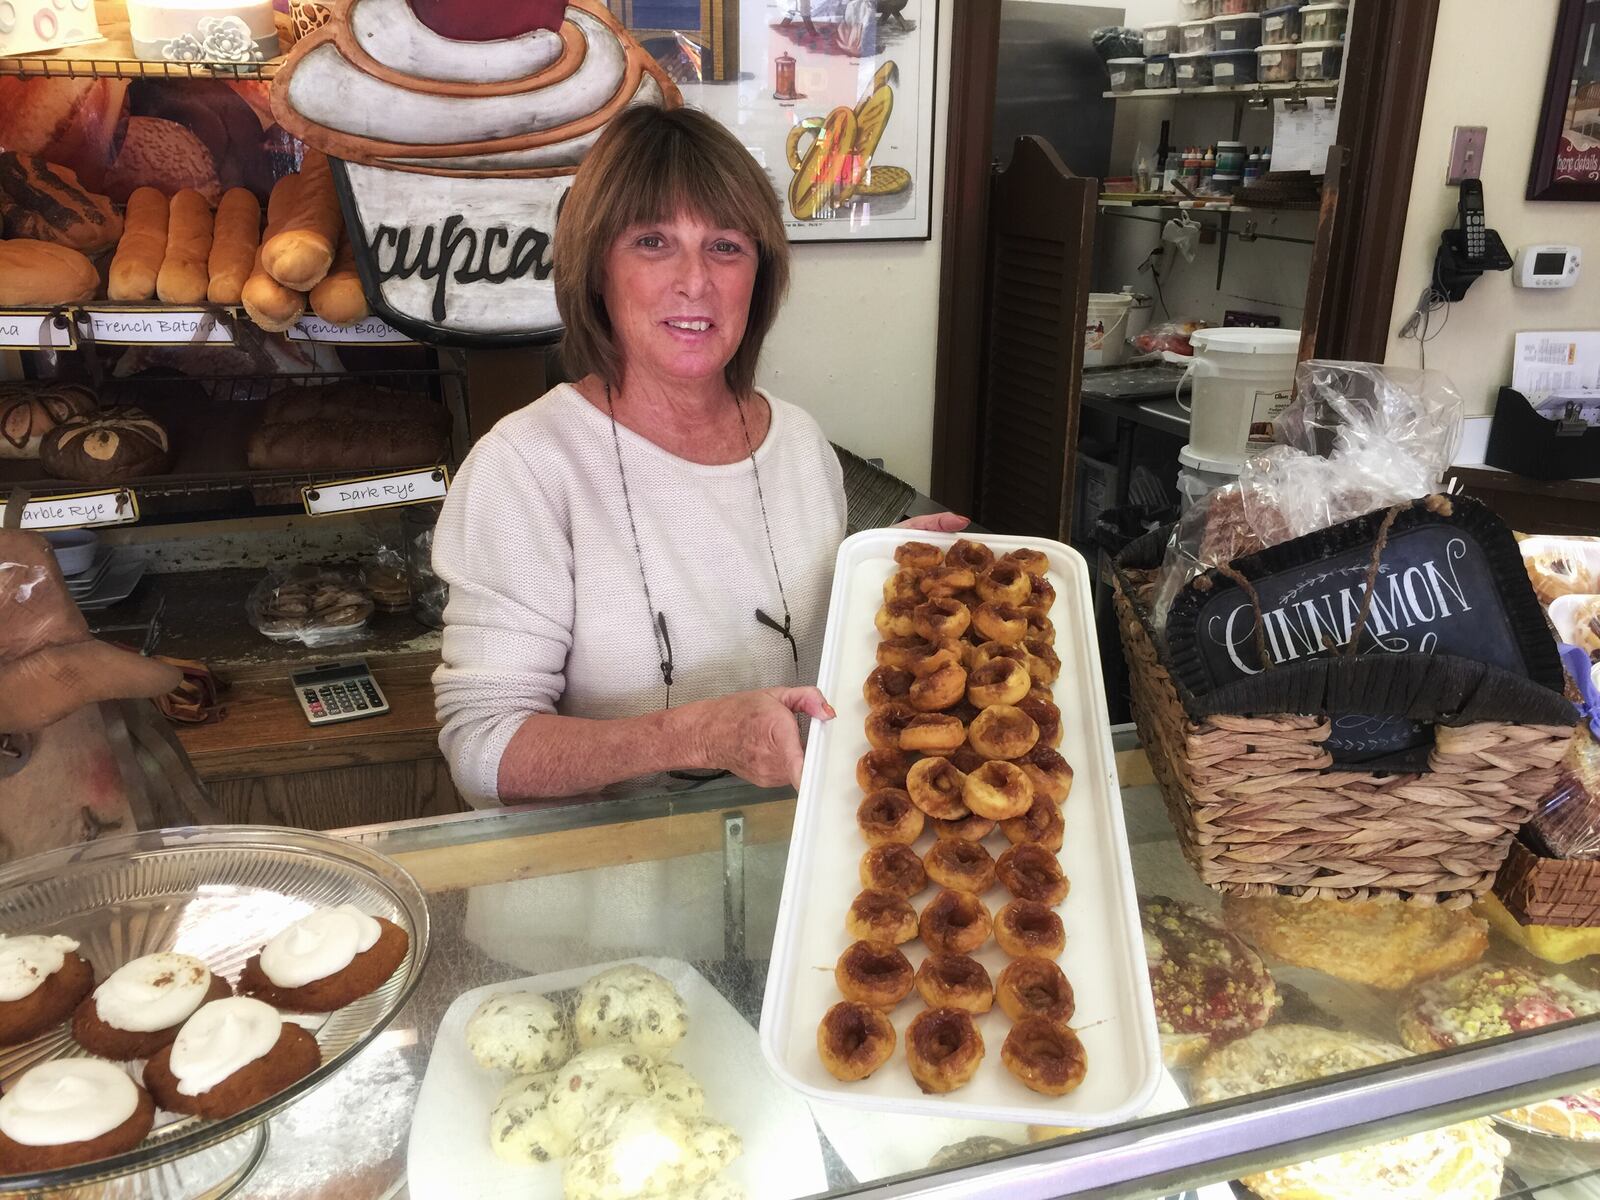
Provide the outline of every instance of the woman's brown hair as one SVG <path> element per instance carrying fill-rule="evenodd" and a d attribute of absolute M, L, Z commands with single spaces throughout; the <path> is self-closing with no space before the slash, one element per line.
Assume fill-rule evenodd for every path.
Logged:
<path fill-rule="evenodd" d="M 721 228 L 739 230 L 756 242 L 758 266 L 743 339 L 725 368 L 726 383 L 737 397 L 750 394 L 762 345 L 789 285 L 789 249 L 778 200 L 764 171 L 728 130 L 698 109 L 637 106 L 617 117 L 588 152 L 561 206 L 554 244 L 554 275 L 557 304 L 566 329 L 562 347 L 563 362 L 574 379 L 593 373 L 621 388 L 624 365 L 603 300 L 605 260 L 609 249 L 626 228 L 690 214 Z"/>

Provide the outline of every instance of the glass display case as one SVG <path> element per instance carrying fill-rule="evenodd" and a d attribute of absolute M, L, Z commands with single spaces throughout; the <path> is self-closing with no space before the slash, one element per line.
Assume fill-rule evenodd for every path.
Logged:
<path fill-rule="evenodd" d="M 1268 959 L 1280 1003 L 1265 1028 L 1305 1030 L 1303 1057 L 1270 1044 L 1243 1084 L 1212 1067 L 1173 1069 L 1147 1116 L 1112 1128 L 1083 1131 L 922 1118 L 810 1103 L 770 1075 L 756 1036 L 794 815 L 793 798 L 726 780 L 660 796 L 563 802 L 348 830 L 342 835 L 391 856 L 414 875 L 430 899 L 432 952 L 418 990 L 390 1027 L 339 1075 L 274 1120 L 263 1162 L 237 1195 L 252 1197 L 437 1197 L 440 1177 L 454 1179 L 454 1195 L 484 1194 L 468 1183 L 488 1156 L 489 1103 L 451 1084 L 472 1072 L 461 1031 L 465 1011 L 494 986 L 535 977 L 567 991 L 605 964 L 642 958 L 673 979 L 686 1000 L 706 1113 L 733 1127 L 744 1140 L 741 1180 L 749 1195 L 1010 1196 L 1229 1194 L 1228 1181 L 1242 1179 L 1260 1195 L 1355 1195 L 1359 1180 L 1383 1178 L 1360 1195 L 1588 1196 L 1600 1164 L 1600 1143 L 1538 1131 L 1536 1122 L 1485 1117 L 1600 1086 L 1600 1025 L 1586 1016 L 1425 1055 L 1404 1051 L 1399 1023 L 1416 1008 L 1410 992 L 1386 991 Z M 1142 754 L 1119 741 L 1123 799 L 1138 890 L 1219 913 L 1221 905 L 1183 861 Z M 1545 965 L 1492 935 L 1482 962 L 1525 971 L 1542 986 L 1557 975 L 1579 993 L 1600 984 L 1590 964 Z M 1386 1048 L 1366 1056 L 1326 1052 L 1324 1042 Z M 1570 1135 L 1586 1128 L 1587 1101 L 1570 1102 Z M 1315 1169 L 1280 1169 L 1321 1158 Z M 1265 1081 L 1284 1085 L 1247 1095 Z"/>

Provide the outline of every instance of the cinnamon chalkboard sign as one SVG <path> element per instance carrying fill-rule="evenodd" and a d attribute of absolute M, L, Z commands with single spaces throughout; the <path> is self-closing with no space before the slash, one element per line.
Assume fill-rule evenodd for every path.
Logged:
<path fill-rule="evenodd" d="M 1177 676 L 1196 695 L 1297 664 L 1341 655 L 1454 656 L 1488 664 L 1559 689 L 1559 665 L 1512 537 L 1504 525 L 1476 503 L 1455 497 L 1438 513 L 1419 503 L 1402 509 L 1384 535 L 1382 511 L 1235 561 L 1238 580 L 1214 569 L 1190 584 L 1175 601 L 1167 625 L 1168 650 Z M 1380 711 L 1332 714 L 1328 748 L 1338 763 L 1368 763 L 1431 744 L 1431 727 L 1410 715 Z"/>

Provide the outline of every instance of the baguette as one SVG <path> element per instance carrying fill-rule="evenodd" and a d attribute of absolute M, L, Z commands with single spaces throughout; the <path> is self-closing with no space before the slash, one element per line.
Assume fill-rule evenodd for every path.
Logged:
<path fill-rule="evenodd" d="M 323 279 L 332 265 L 342 229 L 342 220 L 327 155 L 307 148 L 303 158 L 294 205 L 287 210 L 282 228 L 263 243 L 262 266 L 280 285 L 300 291 L 308 291 Z"/>
<path fill-rule="evenodd" d="M 370 311 L 355 264 L 353 247 L 347 235 L 340 239 L 339 248 L 332 267 L 328 273 L 310 292 L 310 304 L 317 316 L 335 325 L 350 325 L 367 317 Z"/>
<path fill-rule="evenodd" d="M 159 272 L 165 255 L 168 234 L 169 202 L 164 194 L 152 187 L 139 187 L 129 196 L 124 218 L 124 230 L 110 267 L 107 294 L 112 301 L 144 301 L 154 297 Z"/>
<path fill-rule="evenodd" d="M 214 220 L 210 205 L 200 193 L 191 189 L 178 191 L 171 201 L 166 251 L 157 280 L 157 296 L 165 304 L 192 304 L 207 299 L 209 279 L 208 261 L 213 241 Z"/>
<path fill-rule="evenodd" d="M 247 465 L 253 469 L 312 470 L 366 467 L 384 469 L 437 463 L 447 450 L 445 438 L 438 431 L 416 424 L 336 419 L 260 425 L 251 434 L 247 447 Z"/>
<path fill-rule="evenodd" d="M 300 175 L 289 175 L 278 180 L 269 198 L 267 229 L 253 259 L 253 270 L 241 290 L 241 301 L 251 319 L 260 327 L 271 332 L 281 332 L 294 324 L 305 311 L 305 295 L 281 284 L 264 269 L 263 260 L 267 240 L 286 226 L 291 212 L 295 210 L 302 181 Z"/>
<path fill-rule="evenodd" d="M 69 247 L 39 240 L 18 238 L 0 241 L 0 307 L 15 307 L 60 304 L 94 299 L 99 289 L 99 275 L 86 255 Z"/>
<path fill-rule="evenodd" d="M 232 188 L 222 197 L 215 216 L 213 240 L 208 262 L 209 279 L 207 297 L 214 304 L 235 305 L 240 302 L 243 287 L 253 271 L 260 238 L 261 216 L 260 204 L 255 195 L 245 187 Z"/>

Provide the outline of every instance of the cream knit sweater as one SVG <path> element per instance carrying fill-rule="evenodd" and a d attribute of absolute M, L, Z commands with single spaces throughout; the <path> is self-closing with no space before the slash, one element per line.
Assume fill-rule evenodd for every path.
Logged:
<path fill-rule="evenodd" d="M 459 789 L 471 800 L 496 799 L 499 762 L 507 744 L 529 715 L 555 712 L 585 718 L 627 718 L 662 708 L 665 698 L 658 653 L 625 508 L 609 419 L 567 384 L 500 421 L 474 445 L 451 486 L 435 531 L 433 567 L 450 586 L 440 667 L 433 676 L 441 745 Z M 740 691 L 796 683 L 792 654 L 781 635 L 755 621 L 757 607 L 781 621 L 783 613 L 749 459 L 713 466 L 688 463 L 619 425 L 622 456 L 652 598 L 666 616 L 674 658 L 673 705 Z M 778 566 L 800 651 L 799 682 L 815 683 L 835 555 L 847 527 L 842 472 L 836 455 L 808 413 L 768 396 L 772 421 L 756 455 Z"/>

